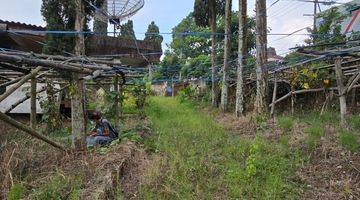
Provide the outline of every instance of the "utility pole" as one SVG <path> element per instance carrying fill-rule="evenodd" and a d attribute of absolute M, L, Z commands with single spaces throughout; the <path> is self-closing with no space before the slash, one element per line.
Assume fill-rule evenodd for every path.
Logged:
<path fill-rule="evenodd" d="M 319 5 L 318 0 L 314 0 L 314 6 L 313 21 L 313 30 L 316 31 L 317 27 L 316 26 L 316 22 L 317 8 Z"/>
<path fill-rule="evenodd" d="M 84 99 L 85 84 L 84 84 L 83 80 L 80 80 L 80 75 L 77 73 L 73 73 L 72 78 L 74 89 L 71 95 L 71 108 L 72 126 L 73 146 L 76 150 L 80 150 L 85 148 L 86 127 Z M 85 19 L 84 6 L 81 0 L 75 0 L 76 9 L 75 30 L 79 32 L 76 36 L 75 41 L 75 54 L 80 57 L 85 55 L 85 44 L 84 35 L 82 34 L 85 23 Z"/>
<path fill-rule="evenodd" d="M 267 110 L 266 102 L 267 92 L 267 69 L 266 65 L 267 59 L 267 23 L 266 4 L 266 0 L 256 0 L 256 78 L 256 97 L 254 105 L 255 110 L 258 114 L 263 113 Z"/>
<path fill-rule="evenodd" d="M 239 0 L 239 10 L 238 14 L 239 24 L 239 28 L 238 33 L 239 31 L 238 42 L 238 56 L 237 77 L 236 98 L 235 113 L 238 118 L 239 117 L 243 115 L 244 108 L 243 103 L 244 105 L 243 88 L 243 71 L 245 64 L 245 56 L 247 53 L 247 4 L 247 0 Z"/>

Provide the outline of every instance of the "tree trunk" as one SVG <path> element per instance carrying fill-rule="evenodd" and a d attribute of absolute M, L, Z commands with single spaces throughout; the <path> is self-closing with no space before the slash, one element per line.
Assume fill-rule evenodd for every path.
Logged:
<path fill-rule="evenodd" d="M 36 90 L 37 84 L 36 77 L 33 77 L 31 80 L 31 84 L 30 99 L 31 97 L 30 104 L 31 109 L 30 118 L 30 127 L 33 129 L 37 128 L 36 127 L 36 114 L 37 116 L 36 109 L 36 95 L 37 91 Z"/>
<path fill-rule="evenodd" d="M 247 0 L 239 0 L 239 11 L 238 15 L 239 21 L 239 28 L 238 49 L 238 60 L 237 77 L 236 98 L 236 103 L 235 112 L 237 117 L 239 117 L 243 115 L 244 108 L 243 91 L 243 71 L 245 64 L 245 57 L 247 53 L 247 45 L 246 47 L 247 41 Z"/>
<path fill-rule="evenodd" d="M 211 70 L 211 84 L 212 82 L 211 91 L 211 99 L 212 105 L 213 107 L 217 107 L 218 102 L 217 99 L 217 89 L 216 70 L 216 35 L 215 33 L 217 32 L 216 15 L 216 4 L 214 0 L 211 1 L 210 10 L 210 24 L 212 33 L 211 38 L 212 47 L 211 56 L 211 61 L 212 65 Z"/>
<path fill-rule="evenodd" d="M 225 29 L 224 50 L 224 60 L 222 82 L 221 98 L 220 109 L 223 113 L 227 110 L 228 104 L 228 82 L 229 76 L 228 72 L 229 64 L 229 59 L 231 48 L 231 40 L 230 42 L 231 36 L 231 13 L 232 1 L 230 0 L 226 0 L 225 11 Z"/>
<path fill-rule="evenodd" d="M 74 89 L 71 95 L 71 108 L 72 126 L 73 146 L 76 150 L 80 150 L 85 148 L 85 141 L 86 131 L 85 121 L 84 98 L 84 88 L 85 86 L 83 81 L 78 79 L 82 78 L 77 73 L 73 73 L 72 76 Z M 84 27 L 85 21 L 84 7 L 81 0 L 76 0 L 76 12 L 75 31 L 82 32 Z M 81 56 L 85 54 L 85 43 L 83 34 L 80 33 L 76 35 L 75 53 L 77 56 Z"/>
<path fill-rule="evenodd" d="M 267 110 L 266 102 L 267 90 L 267 70 L 265 65 L 267 60 L 267 54 L 266 56 L 267 48 L 267 33 L 266 10 L 266 0 L 256 0 L 256 59 L 256 74 L 257 78 L 256 83 L 257 83 L 256 92 L 256 97 L 254 107 L 256 112 L 260 114 Z"/>
<path fill-rule="evenodd" d="M 341 67 L 341 64 L 342 60 L 339 56 L 335 61 L 335 67 L 336 77 L 337 81 L 339 98 L 340 104 L 340 109 L 341 125 L 344 129 L 346 126 L 346 117 L 347 111 L 346 98 L 344 88 L 343 79 L 343 75 Z"/>

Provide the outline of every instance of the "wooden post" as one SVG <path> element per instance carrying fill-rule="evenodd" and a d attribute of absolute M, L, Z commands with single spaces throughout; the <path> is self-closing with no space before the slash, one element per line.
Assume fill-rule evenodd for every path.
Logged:
<path fill-rule="evenodd" d="M 26 82 L 38 73 L 41 69 L 41 67 L 37 67 L 37 68 L 31 71 L 32 72 L 28 74 L 20 79 L 19 82 L 18 82 L 10 88 L 2 95 L 0 97 L 0 102 L 7 98 L 10 95 L 17 89 L 20 87 Z"/>
<path fill-rule="evenodd" d="M 277 77 L 275 72 L 274 77 L 275 77 L 274 80 L 274 84 L 273 95 L 272 99 L 271 112 L 270 111 L 271 116 L 274 116 L 275 107 L 276 103 L 275 104 L 277 93 Z"/>
<path fill-rule="evenodd" d="M 36 138 L 41 140 L 51 145 L 52 146 L 64 151 L 66 151 L 65 147 L 62 146 L 52 141 L 46 137 L 40 134 L 33 129 L 28 127 L 25 125 L 13 119 L 5 114 L 1 112 L 0 113 L 0 120 L 1 120 L 15 127 L 16 128 L 25 132 Z"/>
<path fill-rule="evenodd" d="M 295 99 L 295 95 L 294 91 L 295 91 L 294 85 L 291 85 L 291 114 L 294 115 L 294 109 Z"/>
<path fill-rule="evenodd" d="M 256 88 L 256 96 L 254 104 L 255 111 L 258 113 L 262 113 L 267 110 L 266 106 L 267 86 L 267 70 L 265 65 L 267 61 L 267 27 L 266 4 L 266 0 L 256 0 L 256 32 L 255 30 L 256 38 L 256 83 L 257 87 Z"/>
<path fill-rule="evenodd" d="M 36 88 L 37 86 L 36 77 L 32 77 L 34 78 L 31 78 L 30 98 L 30 105 L 31 109 L 30 118 L 30 127 L 33 129 L 37 128 L 36 127 L 37 122 L 36 119 L 37 114 L 36 109 L 37 109 L 36 106 Z"/>
<path fill-rule="evenodd" d="M 115 118 L 115 128 L 118 132 L 120 127 L 119 124 L 120 117 L 119 110 L 119 80 L 118 76 L 115 76 L 114 85 L 114 92 L 116 93 L 114 102 Z"/>
<path fill-rule="evenodd" d="M 71 96 L 71 110 L 72 126 L 73 146 L 76 150 L 80 150 L 85 148 L 86 126 L 84 100 L 84 93 L 85 89 L 84 81 L 80 79 L 80 75 L 76 73 L 73 73 L 72 76 L 74 87 L 74 92 Z M 81 0 L 75 0 L 76 10 L 75 29 L 78 33 L 75 39 L 75 53 L 78 57 L 85 55 L 85 45 L 84 34 L 80 33 L 83 32 L 85 21 L 84 6 Z"/>
<path fill-rule="evenodd" d="M 341 63 L 342 61 L 341 57 L 337 57 L 335 60 L 335 67 L 336 77 L 337 81 L 339 98 L 340 106 L 340 113 L 341 121 L 340 123 L 343 128 L 347 127 L 346 126 L 346 116 L 347 112 L 346 99 L 344 88 L 343 79 L 343 75 L 341 67 Z"/>

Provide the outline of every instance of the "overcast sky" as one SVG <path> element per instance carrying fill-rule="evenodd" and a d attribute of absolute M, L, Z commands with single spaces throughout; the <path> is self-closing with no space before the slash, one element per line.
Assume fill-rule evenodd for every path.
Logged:
<path fill-rule="evenodd" d="M 142 39 L 149 23 L 153 20 L 160 28 L 160 32 L 171 32 L 171 29 L 181 21 L 193 8 L 193 4 L 194 0 L 145 0 L 145 6 L 136 15 L 130 18 L 134 21 L 134 29 L 137 34 L 137 38 Z M 304 14 L 311 14 L 313 11 L 313 4 L 294 0 L 280 0 L 280 1 L 268 9 L 268 26 L 271 30 L 271 33 L 290 33 L 305 27 L 311 26 L 313 22 L 312 17 L 304 16 Z M 32 24 L 45 26 L 45 22 L 44 22 L 40 12 L 41 4 L 42 0 L 0 0 L 0 19 L 4 20 L 15 21 Z M 284 38 L 281 36 L 272 36 L 268 36 L 269 46 L 276 47 L 278 54 L 285 54 L 292 47 L 303 42 L 306 37 L 297 35 Z M 254 15 L 254 10 L 255 0 L 249 0 L 248 5 L 249 15 Z M 164 35 L 164 42 L 163 46 L 165 47 L 165 43 L 171 43 L 171 35 Z M 233 10 L 238 10 L 238 0 L 233 0 Z M 267 0 L 267 5 L 268 7 L 277 0 Z M 337 2 L 349 2 L 349 0 L 340 0 Z M 307 33 L 305 30 L 298 33 Z M 323 5 L 321 9 L 326 9 Z"/>

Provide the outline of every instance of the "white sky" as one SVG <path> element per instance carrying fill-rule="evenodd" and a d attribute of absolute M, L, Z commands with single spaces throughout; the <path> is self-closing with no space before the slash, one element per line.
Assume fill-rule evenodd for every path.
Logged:
<path fill-rule="evenodd" d="M 171 28 L 178 24 L 188 13 L 192 11 L 194 0 L 145 0 L 145 4 L 144 8 L 131 18 L 134 22 L 134 28 L 138 39 L 142 39 L 149 23 L 153 20 L 160 28 L 160 32 L 171 32 Z M 294 0 L 281 0 L 276 4 L 268 9 L 268 27 L 271 29 L 271 33 L 290 33 L 302 28 L 312 25 L 313 22 L 312 17 L 302 16 L 305 14 L 312 14 L 313 10 L 313 4 Z M 4 20 L 15 21 L 32 24 L 45 26 L 45 22 L 44 22 L 40 12 L 41 4 L 42 0 L 0 0 L 0 19 Z M 277 49 L 278 54 L 283 54 L 287 52 L 289 48 L 293 47 L 297 44 L 302 43 L 306 36 L 295 35 L 278 40 L 284 36 L 268 36 L 269 45 Z M 249 15 L 253 15 L 255 0 L 249 0 L 248 5 Z M 171 43 L 171 35 L 164 35 L 164 40 L 163 47 L 165 47 L 165 43 Z M 238 10 L 238 0 L 233 0 L 233 9 Z M 267 0 L 268 7 L 276 0 Z M 349 0 L 338 0 L 338 2 L 349 2 Z M 307 33 L 305 30 L 298 33 Z M 325 6 L 321 7 L 325 10 Z"/>

